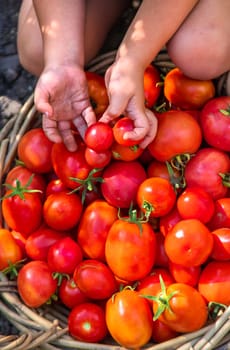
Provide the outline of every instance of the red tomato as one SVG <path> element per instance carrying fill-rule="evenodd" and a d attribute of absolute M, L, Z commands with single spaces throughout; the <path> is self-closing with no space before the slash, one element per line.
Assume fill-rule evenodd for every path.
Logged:
<path fill-rule="evenodd" d="M 161 79 L 159 70 L 152 64 L 149 64 L 145 70 L 144 75 L 144 87 L 145 105 L 147 108 L 152 109 L 156 103 L 160 95 L 162 89 L 161 86 Z"/>
<path fill-rule="evenodd" d="M 226 305 L 230 305 L 230 261 L 211 261 L 204 267 L 202 271 L 199 279 L 198 288 L 199 292 L 203 295 L 207 302 L 211 302 L 221 303 Z"/>
<path fill-rule="evenodd" d="M 101 152 L 97 152 L 93 149 L 88 147 L 86 147 L 85 152 L 85 158 L 88 164 L 93 168 L 103 168 L 110 163 L 110 161 L 112 157 L 112 153 L 111 149 L 107 149 L 107 150 Z"/>
<path fill-rule="evenodd" d="M 126 146 L 119 144 L 116 142 L 114 142 L 111 148 L 112 154 L 113 159 L 117 160 L 128 161 L 133 161 L 138 159 L 142 154 L 144 150 L 137 145 L 131 146 Z"/>
<path fill-rule="evenodd" d="M 148 302 L 144 298 L 140 297 L 138 292 L 128 289 L 124 289 L 118 292 L 107 301 L 105 314 L 106 316 L 106 321 L 109 332 L 114 340 L 123 347 L 131 349 L 138 349 L 147 344 L 151 337 L 152 331 L 152 313 Z"/>
<path fill-rule="evenodd" d="M 144 167 L 137 161 L 132 161 L 128 162 L 124 161 L 113 161 L 104 169 L 102 177 L 103 177 L 103 181 L 101 185 L 101 191 L 104 198 L 108 203 L 116 207 L 123 208 L 129 208 L 132 202 L 136 202 L 136 193 L 138 187 L 146 177 L 146 173 Z"/>
<path fill-rule="evenodd" d="M 54 169 L 57 176 L 68 188 L 73 189 L 79 188 L 82 184 L 81 180 L 87 179 L 92 168 L 87 162 L 85 158 L 85 147 L 79 146 L 77 151 L 73 152 L 68 151 L 63 143 L 57 143 L 53 145 L 51 157 Z M 76 178 L 75 182 L 72 178 Z M 80 178 L 80 182 L 76 181 Z"/>
<path fill-rule="evenodd" d="M 142 279 L 139 280 L 137 286 L 136 290 L 138 291 L 140 295 L 146 295 L 155 296 L 161 289 L 160 279 L 159 276 L 161 276 L 164 282 L 165 286 L 169 286 L 171 284 L 175 282 L 175 281 L 168 269 L 164 268 L 153 268 L 153 269 L 150 274 L 149 274 Z M 147 299 L 151 306 L 152 306 L 152 301 L 151 299 Z"/>
<path fill-rule="evenodd" d="M 146 222 L 142 223 L 137 221 L 134 214 L 134 217 L 126 220 L 118 219 L 112 225 L 108 233 L 105 246 L 105 252 L 106 262 L 116 276 L 127 281 L 135 281 L 146 276 L 152 269 L 155 261 L 156 251 L 156 241 L 155 234 L 150 224 Z"/>
<path fill-rule="evenodd" d="M 30 307 L 35 308 L 39 307 L 49 301 L 50 297 L 55 293 L 57 286 L 57 280 L 53 279 L 52 272 L 49 268 L 48 265 L 45 261 L 37 261 L 31 261 L 27 263 L 19 270 L 17 280 L 17 284 L 18 292 L 21 298 L 26 305 Z"/>
<path fill-rule="evenodd" d="M 167 235 L 170 230 L 174 227 L 174 225 L 182 219 L 179 214 L 178 210 L 176 206 L 174 206 L 172 210 L 167 214 L 159 218 L 159 228 L 161 233 L 165 236 Z"/>
<path fill-rule="evenodd" d="M 85 256 L 86 257 L 103 261 L 105 261 L 105 244 L 108 232 L 113 223 L 117 218 L 118 212 L 117 208 L 112 206 L 104 200 L 96 200 L 91 203 L 85 208 L 81 218 L 77 229 L 77 233 L 76 238 Z"/>
<path fill-rule="evenodd" d="M 158 128 L 156 136 L 152 142 L 147 146 L 152 156 L 159 161 L 169 161 L 174 157 L 186 153 L 193 154 L 198 150 L 200 146 L 202 141 L 202 137 L 201 128 L 199 124 L 189 113 L 185 111 L 174 110 L 170 110 L 157 115 L 158 123 Z"/>
<path fill-rule="evenodd" d="M 78 243 L 74 241 L 71 237 L 64 237 L 56 242 L 49 248 L 47 258 L 47 262 L 51 270 L 51 271 L 60 273 L 61 274 L 73 274 L 74 271 L 77 265 L 83 260 L 83 256 L 82 251 Z"/>
<path fill-rule="evenodd" d="M 193 266 L 187 267 L 180 264 L 177 264 L 171 261 L 169 261 L 169 269 L 175 281 L 179 283 L 184 283 L 194 287 L 196 287 L 198 283 L 199 278 L 201 271 L 201 267 L 199 266 Z"/>
<path fill-rule="evenodd" d="M 9 266 L 9 263 L 13 264 L 23 259 L 23 252 L 22 248 L 18 245 L 12 234 L 8 229 L 0 228 L 0 270 L 2 270 Z"/>
<path fill-rule="evenodd" d="M 113 130 L 114 139 L 118 144 L 129 147 L 140 143 L 143 139 L 137 140 L 126 139 L 125 136 L 126 132 L 133 131 L 135 127 L 134 122 L 132 119 L 127 116 L 125 116 L 120 118 L 115 122 L 115 123 L 112 130 Z"/>
<path fill-rule="evenodd" d="M 156 343 L 161 343 L 174 338 L 178 336 L 179 334 L 179 333 L 171 329 L 170 326 L 167 325 L 157 319 L 153 322 L 152 335 L 151 339 Z"/>
<path fill-rule="evenodd" d="M 53 179 L 49 181 L 46 187 L 46 189 L 45 194 L 46 198 L 51 194 L 59 192 L 67 191 L 68 189 L 64 183 L 60 179 L 56 178 L 58 179 Z"/>
<path fill-rule="evenodd" d="M 195 219 L 184 219 L 175 224 L 173 228 L 169 231 L 165 238 L 165 249 L 166 253 L 171 261 L 177 264 L 182 265 L 186 267 L 198 266 L 202 264 L 207 260 L 211 253 L 213 246 L 213 238 L 212 234 L 209 230 L 206 225 L 199 220 Z"/>
<path fill-rule="evenodd" d="M 109 101 L 105 84 L 104 77 L 94 72 L 87 71 L 85 72 L 88 84 L 88 89 L 90 100 L 96 115 L 100 115 L 103 114 L 107 107 L 108 107 Z"/>
<path fill-rule="evenodd" d="M 89 298 L 95 300 L 99 300 L 109 298 L 117 289 L 117 283 L 115 278 L 112 272 L 106 264 L 98 260 L 92 259 L 85 259 L 76 266 L 73 276 L 75 282 L 83 293 Z"/>
<path fill-rule="evenodd" d="M 208 317 L 208 310 L 205 299 L 203 297 L 198 291 L 197 289 L 184 283 L 173 283 L 157 294 L 156 299 L 153 303 L 153 311 L 155 318 L 159 320 L 167 325 L 172 329 L 177 332 L 182 333 L 192 332 L 200 329 L 206 324 Z M 163 312 L 159 315 L 159 307 L 163 307 Z"/>
<path fill-rule="evenodd" d="M 69 277 L 71 278 L 63 278 L 59 287 L 58 291 L 58 295 L 60 300 L 67 308 L 72 309 L 76 306 L 83 303 L 88 302 L 89 300 L 85 295 L 79 288 L 75 282 L 74 281 L 73 277 Z"/>
<path fill-rule="evenodd" d="M 214 230 L 219 228 L 226 227 L 230 228 L 230 197 L 224 197 L 217 199 L 215 202 L 215 210 L 213 215 L 208 225 L 211 230 Z"/>
<path fill-rule="evenodd" d="M 56 230 L 63 231 L 69 230 L 76 226 L 80 219 L 83 210 L 83 206 L 80 198 L 77 194 L 73 193 L 59 192 L 61 193 L 54 193 L 47 197 L 44 203 L 43 208 L 43 216 L 45 221 L 47 225 Z"/>
<path fill-rule="evenodd" d="M 214 98 L 207 102 L 203 108 L 201 112 L 200 120 L 200 124 L 203 132 L 203 136 L 206 142 L 211 146 L 225 151 L 230 152 L 230 125 L 229 121 L 230 115 L 230 96 L 220 96 L 215 98 Z"/>
<path fill-rule="evenodd" d="M 159 232 L 156 232 L 156 236 L 155 234 L 156 240 L 156 245 L 157 245 L 155 262 L 155 266 L 162 267 L 168 267 L 169 260 L 167 255 L 165 251 L 164 244 L 165 237 L 164 237 L 163 233 Z"/>
<path fill-rule="evenodd" d="M 46 181 L 43 175 L 34 173 L 30 170 L 24 166 L 20 165 L 16 165 L 18 166 L 13 167 L 7 174 L 5 181 L 5 184 L 9 184 L 15 187 L 16 186 L 16 182 L 19 181 L 22 186 L 26 186 L 29 189 L 35 189 L 41 191 L 41 198 L 44 198 L 46 187 Z"/>
<path fill-rule="evenodd" d="M 113 135 L 113 131 L 109 124 L 97 121 L 89 126 L 86 130 L 85 135 L 85 142 L 87 146 L 97 152 L 103 152 L 109 149 L 111 146 L 114 140 Z"/>
<path fill-rule="evenodd" d="M 20 160 L 24 163 L 27 168 L 36 173 L 47 173 L 52 171 L 51 152 L 53 144 L 46 136 L 42 128 L 34 128 L 36 129 L 31 129 L 25 133 L 19 141 L 17 149 L 18 156 Z"/>
<path fill-rule="evenodd" d="M 159 177 L 151 177 L 144 180 L 139 186 L 137 190 L 136 200 L 139 207 L 146 214 L 150 213 L 150 217 L 160 217 L 165 215 L 169 213 L 172 209 L 176 202 L 176 194 L 173 187 L 169 181 L 169 180 Z"/>
<path fill-rule="evenodd" d="M 214 204 L 214 200 L 210 194 L 200 187 L 187 187 L 179 196 L 177 199 L 177 208 L 180 215 L 182 219 L 197 219 L 204 223 L 209 222 L 211 218 L 214 213 L 215 208 Z"/>
<path fill-rule="evenodd" d="M 42 225 L 42 226 L 30 234 L 26 241 L 25 246 L 26 253 L 29 258 L 33 260 L 41 260 L 46 261 L 49 248 L 51 246 L 56 242 L 61 239 L 66 235 L 66 233 L 52 229 L 53 228 L 47 227 Z"/>
<path fill-rule="evenodd" d="M 185 168 L 185 172 L 184 174 L 186 183 L 188 187 L 198 186 L 203 188 L 207 192 L 215 199 L 217 199 L 225 196 L 227 192 L 227 188 L 221 175 L 221 174 L 226 175 L 230 172 L 230 159 L 227 153 L 223 151 L 210 147 L 205 147 L 198 150 L 196 154 L 190 159 Z"/>
<path fill-rule="evenodd" d="M 20 232 L 24 237 L 27 237 L 40 226 L 42 219 L 42 204 L 41 199 L 37 193 L 30 193 L 24 192 L 24 190 L 17 187 L 13 190 L 8 190 L 5 195 L 2 201 L 2 211 L 3 217 L 9 228 L 16 231 Z"/>
<path fill-rule="evenodd" d="M 225 227 L 221 227 L 213 231 L 212 232 L 214 240 L 213 251 L 212 249 L 211 258 L 213 259 L 221 261 L 230 261 L 230 228 Z"/>
<path fill-rule="evenodd" d="M 70 335 L 74 338 L 80 341 L 91 343 L 97 343 L 103 340 L 106 336 L 108 331 L 105 319 L 105 314 L 104 309 L 100 306 L 96 304 L 91 302 L 82 303 L 74 307 L 70 312 L 68 318 L 68 326 Z"/>
<path fill-rule="evenodd" d="M 202 108 L 207 101 L 211 99 L 215 96 L 215 86 L 212 80 L 201 80 L 193 79 L 185 75 L 180 69 L 176 67 L 168 72 L 165 77 L 164 82 L 164 94 L 166 98 L 171 104 L 183 109 L 198 109 Z"/>

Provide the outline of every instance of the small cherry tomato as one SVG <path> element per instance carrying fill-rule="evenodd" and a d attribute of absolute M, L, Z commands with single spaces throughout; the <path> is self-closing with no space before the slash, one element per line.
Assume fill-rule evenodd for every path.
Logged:
<path fill-rule="evenodd" d="M 152 109 L 156 103 L 160 95 L 162 88 L 161 84 L 161 79 L 159 70 L 153 64 L 149 64 L 145 70 L 144 75 L 144 87 L 145 105 L 147 108 Z"/>
<path fill-rule="evenodd" d="M 76 266 L 73 276 L 75 282 L 84 294 L 89 298 L 95 300 L 99 300 L 109 298 L 117 289 L 117 283 L 115 278 L 112 272 L 108 266 L 104 263 L 98 260 L 92 259 L 85 259 Z"/>
<path fill-rule="evenodd" d="M 82 251 L 78 243 L 74 241 L 71 237 L 64 237 L 56 242 L 49 248 L 47 258 L 47 262 L 51 270 L 51 271 L 60 273 L 61 274 L 67 274 L 72 275 L 77 265 L 83 260 L 83 256 Z"/>
<path fill-rule="evenodd" d="M 57 280 L 53 278 L 52 272 L 49 267 L 47 263 L 44 261 L 35 260 L 37 261 L 31 261 L 27 263 L 19 270 L 17 280 L 17 286 L 19 294 L 24 303 L 28 306 L 34 308 L 40 307 L 44 304 L 49 301 L 52 296 L 56 291 L 57 287 Z"/>
<path fill-rule="evenodd" d="M 213 259 L 221 261 L 226 261 L 230 260 L 230 228 L 226 227 L 222 227 L 212 231 L 212 232 L 214 240 L 213 251 L 212 249 L 211 258 Z"/>
<path fill-rule="evenodd" d="M 76 306 L 83 303 L 88 302 L 89 300 L 86 296 L 79 288 L 75 282 L 74 283 L 73 277 L 69 277 L 71 278 L 63 278 L 59 287 L 58 291 L 58 295 L 60 299 L 60 300 L 64 305 L 70 309 L 72 309 Z"/>
<path fill-rule="evenodd" d="M 85 142 L 87 146 L 97 152 L 103 152 L 109 149 L 112 145 L 113 141 L 114 141 L 112 128 L 108 124 L 101 122 L 97 121 L 86 129 L 85 136 Z"/>
<path fill-rule="evenodd" d="M 113 130 L 113 132 L 114 138 L 117 143 L 128 147 L 133 146 L 140 143 L 143 139 L 137 140 L 126 139 L 125 136 L 126 132 L 133 131 L 135 127 L 134 125 L 134 121 L 130 118 L 128 116 L 124 116 L 124 117 L 119 118 L 115 123 L 112 130 Z"/>
<path fill-rule="evenodd" d="M 80 341 L 91 343 L 97 343 L 103 340 L 106 336 L 108 331 L 105 319 L 105 313 L 102 307 L 92 302 L 88 302 L 86 303 L 82 303 L 74 307 L 70 312 L 68 318 L 68 326 L 70 335 L 74 338 Z"/>

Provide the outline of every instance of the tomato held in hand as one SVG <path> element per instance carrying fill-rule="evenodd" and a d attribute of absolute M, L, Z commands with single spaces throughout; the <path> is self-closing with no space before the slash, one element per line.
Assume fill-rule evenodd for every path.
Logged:
<path fill-rule="evenodd" d="M 31 261 L 25 264 L 19 271 L 17 279 L 17 283 L 18 291 L 20 296 L 23 301 L 27 306 L 36 308 L 41 306 L 50 300 L 51 296 L 56 292 L 57 284 L 57 280 L 53 279 L 52 272 L 48 265 L 45 261 Z"/>
<path fill-rule="evenodd" d="M 173 228 L 169 231 L 165 238 L 164 244 L 166 253 L 170 260 L 175 263 L 186 267 L 199 266 L 206 262 L 212 251 L 213 245 L 213 238 L 212 234 L 206 226 L 200 220 L 194 219 L 184 219 L 175 224 Z"/>
<path fill-rule="evenodd" d="M 167 100 L 174 106 L 178 107 L 182 109 L 199 109 L 203 107 L 208 100 L 212 99 L 215 95 L 215 86 L 212 80 L 199 80 L 193 79 L 185 75 L 180 69 L 176 67 L 168 72 L 165 77 L 164 82 L 164 94 Z"/>
<path fill-rule="evenodd" d="M 206 142 L 211 146 L 225 151 L 230 152 L 230 96 L 221 96 L 214 98 L 207 102 L 203 108 L 201 112 L 200 119 L 200 124 L 203 132 L 203 136 Z"/>
<path fill-rule="evenodd" d="M 113 132 L 112 129 L 109 124 L 108 124 L 98 121 L 93 124 L 92 124 L 86 129 L 85 136 L 85 142 L 87 146 L 97 152 L 103 152 L 107 150 L 111 147 L 114 140 L 113 136 Z"/>
<path fill-rule="evenodd" d="M 137 291 L 125 288 L 123 290 L 118 292 L 109 299 L 106 304 L 106 309 L 105 313 L 107 326 L 110 333 L 114 340 L 123 347 L 131 349 L 138 349 L 147 344 L 151 337 L 152 331 L 152 314 L 149 303 L 145 299 L 141 297 Z"/>
<path fill-rule="evenodd" d="M 114 139 L 118 144 L 129 147 L 132 146 L 139 144 L 144 139 L 136 140 L 126 139 L 125 136 L 126 132 L 133 131 L 135 127 L 134 122 L 132 119 L 127 116 L 126 116 L 119 118 L 115 123 L 112 130 L 113 130 Z"/>
<path fill-rule="evenodd" d="M 92 302 L 88 302 L 86 303 L 82 303 L 74 307 L 70 312 L 68 318 L 68 326 L 70 335 L 74 338 L 80 341 L 91 343 L 96 343 L 102 341 L 107 335 L 108 331 L 105 319 L 105 313 L 102 307 Z"/>
<path fill-rule="evenodd" d="M 88 85 L 88 91 L 91 103 L 93 108 L 96 115 L 100 115 L 103 114 L 107 107 L 108 107 L 109 101 L 105 84 L 104 77 L 94 72 L 88 71 L 85 72 L 86 76 Z"/>

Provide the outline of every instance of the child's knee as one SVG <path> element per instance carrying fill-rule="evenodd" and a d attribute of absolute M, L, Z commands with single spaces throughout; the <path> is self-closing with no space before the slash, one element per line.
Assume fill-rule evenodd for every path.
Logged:
<path fill-rule="evenodd" d="M 228 40 L 223 38 L 219 41 L 217 36 L 210 37 L 209 39 L 205 40 L 195 38 L 194 36 L 190 37 L 176 36 L 169 42 L 168 47 L 168 52 L 170 57 L 175 64 L 177 66 L 187 75 L 195 79 L 211 79 L 215 78 L 219 76 L 230 69 L 229 54 L 229 47 Z"/>
<path fill-rule="evenodd" d="M 18 37 L 17 45 L 18 49 L 18 55 L 20 63 L 24 69 L 33 74 L 34 75 L 38 76 L 41 72 L 42 68 L 42 50 L 41 46 L 30 40 L 23 40 L 23 38 Z"/>

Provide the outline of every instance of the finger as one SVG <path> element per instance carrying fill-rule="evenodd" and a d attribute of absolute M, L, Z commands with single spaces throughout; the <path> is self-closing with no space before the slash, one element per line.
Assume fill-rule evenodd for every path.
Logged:
<path fill-rule="evenodd" d="M 73 152 L 77 150 L 77 144 L 74 136 L 72 132 L 71 126 L 71 122 L 69 121 L 60 121 L 56 124 L 58 125 L 59 134 L 61 135 L 63 142 L 68 150 L 71 152 Z"/>
<path fill-rule="evenodd" d="M 82 114 L 82 116 L 87 124 L 89 126 L 96 122 L 96 116 L 94 111 L 92 107 L 93 106 L 89 106 L 83 110 L 81 114 Z"/>
<path fill-rule="evenodd" d="M 87 124 L 84 118 L 80 116 L 75 118 L 74 117 L 73 122 L 74 126 L 76 127 L 79 133 L 83 140 L 84 140 L 85 136 L 85 132 L 87 128 Z"/>
<path fill-rule="evenodd" d="M 110 97 L 110 100 L 109 105 L 106 110 L 102 116 L 99 120 L 99 121 L 103 122 L 108 123 L 113 120 L 120 116 L 120 115 L 124 113 L 129 102 L 125 96 L 123 97 L 120 96 L 118 97 L 114 95 Z"/>
<path fill-rule="evenodd" d="M 145 137 L 149 131 L 150 125 L 149 126 L 149 121 L 145 113 L 141 112 L 137 113 L 134 114 L 136 115 L 131 115 L 130 113 L 129 117 L 134 121 L 134 129 L 130 131 L 125 132 L 124 137 L 124 139 L 130 139 L 139 141 Z"/>
<path fill-rule="evenodd" d="M 145 148 L 153 141 L 156 136 L 157 133 L 158 121 L 155 115 L 150 110 L 146 109 L 146 113 L 149 123 L 149 130 L 146 136 L 142 142 L 141 142 L 139 146 L 144 149 Z"/>
<path fill-rule="evenodd" d="M 52 120 L 47 117 L 47 115 L 43 114 L 42 119 L 42 126 L 45 134 L 49 140 L 55 143 L 59 143 L 62 142 L 62 139 L 57 128 L 57 124 L 56 121 Z"/>
<path fill-rule="evenodd" d="M 37 87 L 35 90 L 34 97 L 34 102 L 37 110 L 42 113 L 44 114 L 44 113 L 51 118 L 53 114 L 53 109 L 50 103 L 49 102 L 49 95 L 46 93 L 41 89 Z"/>

